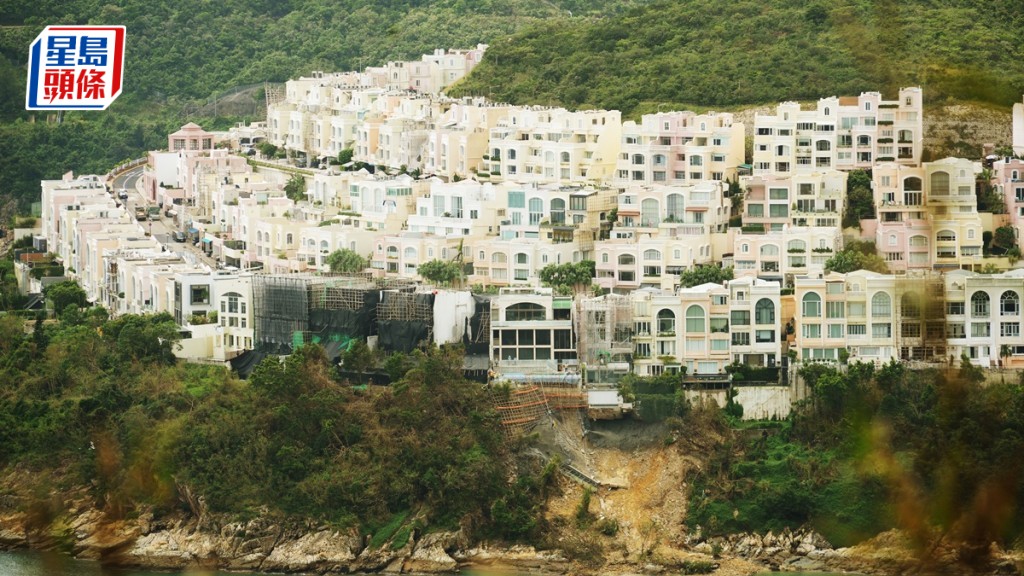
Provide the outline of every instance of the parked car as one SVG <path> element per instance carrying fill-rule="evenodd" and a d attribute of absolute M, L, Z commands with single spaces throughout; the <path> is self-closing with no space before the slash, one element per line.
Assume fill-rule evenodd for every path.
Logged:
<path fill-rule="evenodd" d="M 175 231 L 173 234 L 174 241 L 181 243 L 184 243 L 186 239 L 184 232 L 180 231 Z"/>
<path fill-rule="evenodd" d="M 118 193 L 118 197 L 123 200 L 125 200 L 128 198 L 128 194 L 127 190 L 122 188 L 123 189 L 120 189 Z"/>

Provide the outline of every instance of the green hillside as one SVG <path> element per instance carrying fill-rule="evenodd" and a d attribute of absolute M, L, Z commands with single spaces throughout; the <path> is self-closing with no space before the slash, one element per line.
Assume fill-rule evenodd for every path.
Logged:
<path fill-rule="evenodd" d="M 560 23 L 545 24 L 516 36 L 493 41 L 483 63 L 452 92 L 458 94 L 483 94 L 514 103 L 560 104 L 571 107 L 617 108 L 627 114 L 651 111 L 661 104 L 720 106 L 807 99 L 872 90 L 891 94 L 901 86 L 922 85 L 930 101 L 952 97 L 1006 105 L 1019 100 L 1024 88 L 1024 42 L 1019 41 L 1024 19 L 1019 0 L 848 0 L 841 2 L 794 0 L 687 0 L 654 2 L 628 11 L 623 17 L 566 26 Z"/>

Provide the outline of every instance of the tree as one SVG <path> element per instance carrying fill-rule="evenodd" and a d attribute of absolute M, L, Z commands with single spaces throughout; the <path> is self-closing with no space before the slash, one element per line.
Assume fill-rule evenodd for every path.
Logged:
<path fill-rule="evenodd" d="M 550 264 L 541 269 L 539 275 L 542 282 L 561 292 L 572 291 L 576 293 L 581 293 L 591 286 L 595 275 L 596 266 L 594 261 L 586 260 L 577 263 L 555 264 Z"/>
<path fill-rule="evenodd" d="M 1012 248 L 1016 247 L 1017 241 L 1013 227 L 1009 226 L 1002 226 L 996 229 L 991 242 L 991 246 L 994 248 L 999 247 L 1004 254 Z"/>
<path fill-rule="evenodd" d="M 364 373 L 375 367 L 376 361 L 373 351 L 368 346 L 364 340 L 358 339 L 347 348 L 342 354 L 343 365 L 346 370 L 358 373 Z"/>
<path fill-rule="evenodd" d="M 339 249 L 328 255 L 325 260 L 333 273 L 357 273 L 366 268 L 368 264 L 367 260 L 354 251 L 347 249 Z"/>
<path fill-rule="evenodd" d="M 850 241 L 844 249 L 827 260 L 825 264 L 825 270 L 840 273 L 848 273 L 860 269 L 881 273 L 889 273 L 888 266 L 884 260 L 875 253 L 875 247 L 873 242 Z"/>
<path fill-rule="evenodd" d="M 298 202 L 306 199 L 306 185 L 305 178 L 301 175 L 295 174 L 287 182 L 284 187 L 287 197 L 296 202 Z"/>
<path fill-rule="evenodd" d="M 338 160 L 339 164 L 344 165 L 351 162 L 355 151 L 351 148 L 345 148 L 340 151 L 338 155 Z"/>
<path fill-rule="evenodd" d="M 76 281 L 68 280 L 51 285 L 44 289 L 45 296 L 52 301 L 55 314 L 59 317 L 66 307 L 73 305 L 79 308 L 87 308 L 89 305 L 85 291 L 80 287 Z"/>
<path fill-rule="evenodd" d="M 424 263 L 419 266 L 418 271 L 419 275 L 426 280 L 433 283 L 443 285 L 450 285 L 462 278 L 462 271 L 459 263 L 435 259 Z"/>
<path fill-rule="evenodd" d="M 844 227 L 859 227 L 861 219 L 875 219 L 874 202 L 871 187 L 871 172 L 863 170 L 855 170 L 849 174 L 847 182 L 847 208 L 843 223 Z"/>
<path fill-rule="evenodd" d="M 277 152 L 278 148 L 270 142 L 264 140 L 256 144 L 256 148 L 264 158 L 273 158 Z"/>
<path fill-rule="evenodd" d="M 732 267 L 723 268 L 715 265 L 698 265 L 682 272 L 680 275 L 680 281 L 683 287 L 691 287 L 709 283 L 721 284 L 726 281 L 733 279 L 733 271 Z"/>

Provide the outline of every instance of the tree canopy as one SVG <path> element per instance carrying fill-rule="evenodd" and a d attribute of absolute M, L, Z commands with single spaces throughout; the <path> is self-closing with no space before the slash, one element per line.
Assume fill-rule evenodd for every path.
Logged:
<path fill-rule="evenodd" d="M 353 250 L 342 248 L 331 253 L 324 259 L 333 273 L 347 273 L 351 274 L 363 271 L 368 265 L 368 261 Z"/>
<path fill-rule="evenodd" d="M 542 268 L 538 274 L 543 283 L 559 291 L 568 292 L 582 292 L 592 285 L 595 274 L 596 262 L 589 260 L 584 260 L 576 263 L 556 264 L 550 264 Z"/>
<path fill-rule="evenodd" d="M 462 267 L 456 262 L 435 259 L 420 264 L 417 270 L 420 276 L 424 279 L 430 282 L 441 285 L 451 285 L 462 279 L 463 274 Z"/>
<path fill-rule="evenodd" d="M 721 284 L 728 280 L 733 279 L 733 267 L 722 267 L 711 264 L 709 265 L 698 265 L 682 271 L 680 275 L 680 282 L 682 286 L 687 288 L 707 283 L 712 283 Z"/>
<path fill-rule="evenodd" d="M 79 308 L 85 308 L 89 306 L 86 293 L 76 281 L 72 280 L 66 280 L 49 286 L 44 289 L 44 294 L 53 304 L 55 314 L 59 316 L 68 306 L 76 306 Z"/>
<path fill-rule="evenodd" d="M 825 262 L 825 270 L 840 273 L 847 273 L 862 269 L 885 274 L 890 272 L 887 263 L 875 252 L 875 246 L 874 242 L 850 241 L 844 249 L 836 253 Z"/>

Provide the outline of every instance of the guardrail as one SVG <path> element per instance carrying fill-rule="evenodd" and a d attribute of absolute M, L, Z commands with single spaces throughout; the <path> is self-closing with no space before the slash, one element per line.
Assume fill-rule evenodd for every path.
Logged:
<path fill-rule="evenodd" d="M 122 173 L 143 164 L 147 163 L 147 157 L 136 159 L 129 162 L 123 163 L 116 166 L 109 171 L 106 176 L 107 182 L 115 178 Z"/>

